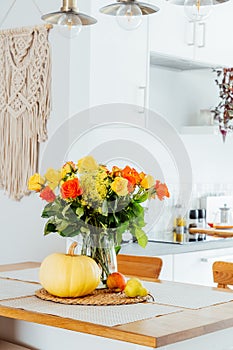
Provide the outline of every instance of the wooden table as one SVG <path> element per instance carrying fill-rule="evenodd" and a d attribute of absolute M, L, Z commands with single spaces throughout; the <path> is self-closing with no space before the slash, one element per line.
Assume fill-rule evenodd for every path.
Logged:
<path fill-rule="evenodd" d="M 142 349 L 161 347 L 197 337 L 218 331 L 233 327 L 233 301 L 203 308 L 203 309 L 183 309 L 173 313 L 161 316 L 116 326 L 110 327 L 80 321 L 36 312 L 27 311 L 22 309 L 3 306 L 0 300 L 0 316 L 6 318 L 24 321 L 35 324 L 55 327 L 66 330 L 71 330 L 80 333 L 89 334 L 102 337 L 126 342 L 126 349 Z M 0 265 L 0 271 L 7 271 L 38 267 L 38 263 L 29 262 L 20 264 L 4 265 Z M 161 281 L 157 281 L 160 283 L 166 283 L 171 289 L 171 293 L 175 282 Z M 112 343 L 108 349 L 115 349 Z M 142 346 L 131 347 L 134 343 Z M 59 346 L 53 348 L 59 349 Z M 189 346 L 190 350 L 193 348 Z"/>

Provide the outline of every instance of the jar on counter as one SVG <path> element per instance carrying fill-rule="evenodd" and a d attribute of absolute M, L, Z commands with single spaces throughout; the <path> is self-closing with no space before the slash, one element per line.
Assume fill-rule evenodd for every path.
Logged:
<path fill-rule="evenodd" d="M 174 242 L 181 243 L 186 242 L 186 220 L 182 212 L 182 205 L 178 204 L 177 206 L 176 204 L 176 216 L 174 220 L 173 237 Z"/>
<path fill-rule="evenodd" d="M 201 228 L 205 228 L 206 226 L 206 210 L 204 209 L 198 209 L 198 227 Z M 198 241 L 201 241 L 206 240 L 206 234 L 203 233 L 199 233 L 198 236 Z"/>
<path fill-rule="evenodd" d="M 198 209 L 192 209 L 191 211 L 190 209 L 189 216 L 189 224 L 188 228 L 190 229 L 191 228 L 197 228 L 198 226 Z M 189 242 L 193 242 L 198 241 L 198 233 L 194 234 L 190 234 L 189 232 Z"/>

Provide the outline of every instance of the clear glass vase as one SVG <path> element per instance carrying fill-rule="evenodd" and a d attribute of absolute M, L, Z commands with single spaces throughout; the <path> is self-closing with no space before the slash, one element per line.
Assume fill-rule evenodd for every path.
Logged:
<path fill-rule="evenodd" d="M 106 281 L 109 274 L 113 272 L 117 271 L 117 263 L 115 245 L 115 233 L 111 231 L 93 229 L 88 233 L 82 234 L 82 241 L 81 254 L 89 256 L 93 258 L 97 263 L 101 269 L 101 282 L 99 288 L 106 288 Z"/>

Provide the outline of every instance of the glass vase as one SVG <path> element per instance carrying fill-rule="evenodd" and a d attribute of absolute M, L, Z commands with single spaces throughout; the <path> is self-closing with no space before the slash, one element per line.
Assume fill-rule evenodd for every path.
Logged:
<path fill-rule="evenodd" d="M 101 282 L 98 288 L 106 288 L 106 281 L 109 274 L 113 272 L 117 271 L 117 263 L 115 245 L 115 233 L 113 232 L 99 230 L 93 229 L 88 233 L 82 234 L 82 243 L 81 254 L 89 256 L 93 258 L 101 269 Z"/>

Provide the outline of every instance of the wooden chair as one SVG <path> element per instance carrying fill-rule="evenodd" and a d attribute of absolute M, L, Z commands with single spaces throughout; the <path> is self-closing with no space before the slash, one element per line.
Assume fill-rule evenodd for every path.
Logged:
<path fill-rule="evenodd" d="M 213 274 L 213 278 L 215 283 L 217 283 L 217 287 L 220 288 L 224 288 L 231 289 L 227 286 L 229 285 L 233 285 L 233 262 L 231 262 L 215 261 L 212 266 Z"/>
<path fill-rule="evenodd" d="M 157 257 L 139 256 L 119 254 L 117 256 L 117 263 L 118 271 L 125 275 L 130 276 L 141 278 L 147 280 L 153 280 L 153 281 L 158 279 L 161 271 L 162 265 L 162 259 L 161 259 Z"/>

